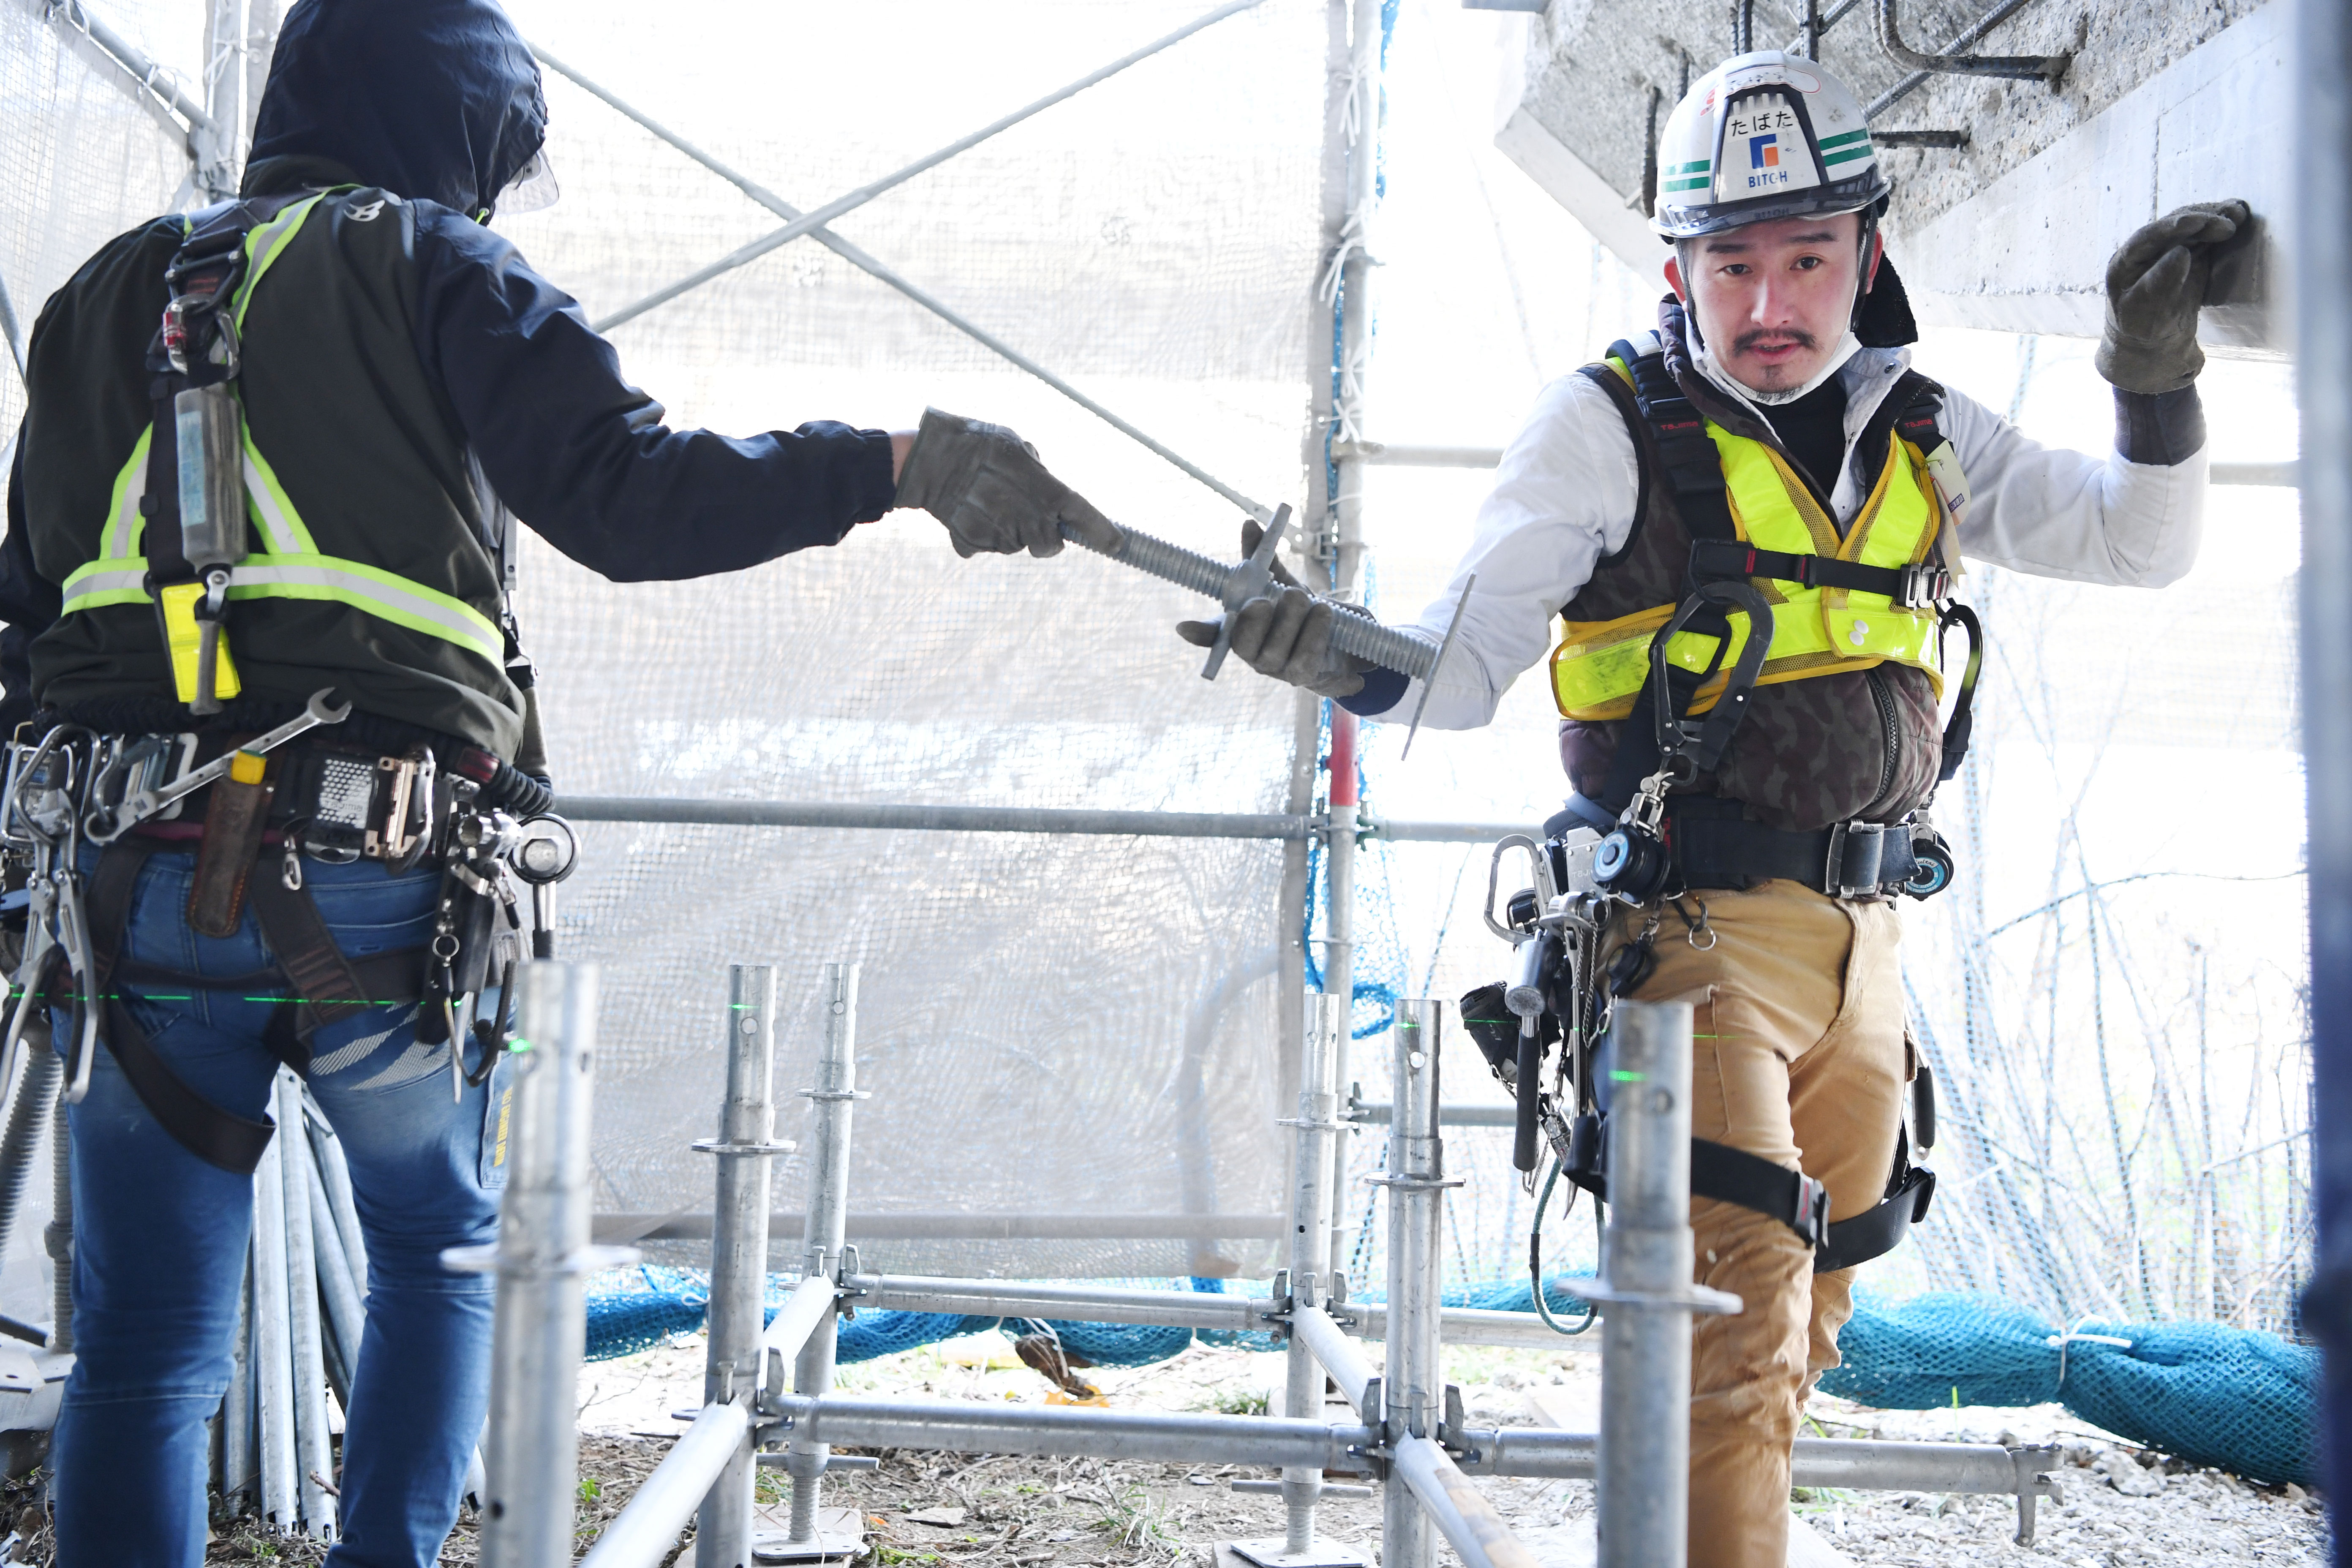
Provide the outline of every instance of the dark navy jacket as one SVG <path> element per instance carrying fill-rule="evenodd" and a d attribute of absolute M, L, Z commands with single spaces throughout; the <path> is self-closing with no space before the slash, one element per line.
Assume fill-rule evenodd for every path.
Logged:
<path fill-rule="evenodd" d="M 514 246 L 477 221 L 544 142 L 546 114 L 536 64 L 504 14 L 488 0 L 301 0 L 286 17 L 261 107 L 244 194 L 257 195 L 331 184 L 379 185 L 415 201 L 415 353 L 487 477 L 520 519 L 567 556 L 614 581 L 675 580 L 742 569 L 808 546 L 838 542 L 855 524 L 880 517 L 894 497 L 888 436 L 824 421 L 746 438 L 667 428 L 660 405 L 622 379 L 617 357 L 569 296 L 532 270 Z M 58 616 L 60 588 L 37 572 L 28 542 L 20 442 L 10 475 L 7 534 L 0 548 L 0 734 L 31 713 L 27 644 Z"/>

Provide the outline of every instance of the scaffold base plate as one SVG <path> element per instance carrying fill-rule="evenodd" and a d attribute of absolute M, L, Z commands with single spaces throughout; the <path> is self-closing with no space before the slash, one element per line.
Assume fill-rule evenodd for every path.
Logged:
<path fill-rule="evenodd" d="M 1219 1557 L 1228 1552 L 1244 1563 L 1262 1568 L 1370 1568 L 1374 1559 L 1366 1552 L 1320 1536 L 1303 1553 L 1286 1551 L 1286 1537 L 1276 1537 L 1226 1542 Z"/>
<path fill-rule="evenodd" d="M 815 1540 L 794 1543 L 784 1531 L 758 1531 L 752 1537 L 752 1559 L 758 1563 L 814 1563 L 826 1562 L 847 1563 L 864 1550 L 864 1519 L 858 1510 L 846 1508 L 821 1508 L 817 1510 Z"/>

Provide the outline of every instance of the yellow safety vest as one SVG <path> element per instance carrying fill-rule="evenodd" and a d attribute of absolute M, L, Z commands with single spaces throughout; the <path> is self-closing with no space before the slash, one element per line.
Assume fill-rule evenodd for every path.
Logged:
<path fill-rule="evenodd" d="M 1719 452 L 1728 507 L 1738 538 L 1759 550 L 1825 557 L 1891 569 L 1920 564 L 1933 552 L 1946 515 L 1922 451 L 1895 430 L 1874 490 L 1842 539 L 1833 522 L 1782 455 L 1766 443 L 1731 434 L 1709 420 L 1705 428 Z M 1864 669 L 1891 659 L 1924 670 L 1940 699 L 1943 675 L 1936 607 L 1902 608 L 1886 594 L 1761 578 L 1751 580 L 1772 605 L 1772 635 L 1759 686 Z M 1671 602 L 1606 622 L 1568 622 L 1551 658 L 1552 686 L 1560 713 L 1588 722 L 1628 718 L 1650 673 L 1649 643 L 1676 608 Z M 1732 641 L 1716 677 L 1700 688 L 1692 712 L 1711 709 L 1747 639 L 1748 616 L 1742 611 L 1727 615 Z M 1669 642 L 1667 658 L 1688 671 L 1703 671 L 1715 660 L 1717 637 L 1684 631 Z M 1632 370 L 1612 355 L 1609 365 L 1631 384 Z"/>

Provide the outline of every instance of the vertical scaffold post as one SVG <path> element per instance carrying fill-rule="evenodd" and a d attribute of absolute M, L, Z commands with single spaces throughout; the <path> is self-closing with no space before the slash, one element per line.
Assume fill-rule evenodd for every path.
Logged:
<path fill-rule="evenodd" d="M 519 965 L 511 1162 L 496 1244 L 444 1254 L 450 1268 L 496 1270 L 497 1285 L 481 1560 L 486 1568 L 551 1568 L 572 1562 L 577 1469 L 577 1384 L 584 1336 L 583 1273 L 614 1257 L 590 1247 L 591 1198 L 588 1152 L 594 1058 L 597 971 L 593 965 L 540 961 Z"/>
<path fill-rule="evenodd" d="M 770 965 L 730 965 L 727 1036 L 727 1089 L 718 1140 L 697 1147 L 715 1154 L 717 1163 L 704 1400 L 706 1404 L 751 1403 L 758 1387 L 767 1270 L 769 1196 L 774 1110 L 772 1075 L 775 970 Z M 756 1468 L 753 1436 L 748 1427 L 737 1452 L 708 1492 L 697 1519 L 697 1568 L 750 1568 Z"/>
<path fill-rule="evenodd" d="M 1384 1183 L 1389 1190 L 1387 1336 L 1382 1382 L 1384 1426 L 1391 1445 L 1407 1434 L 1436 1440 L 1444 1419 L 1445 1397 L 1440 1343 L 1443 1191 L 1447 1185 L 1440 1126 L 1440 1068 L 1443 1004 L 1426 999 L 1399 999 L 1392 1039 L 1392 1107 Z M 1434 1562 L 1435 1533 L 1428 1514 L 1402 1479 L 1392 1477 L 1384 1489 L 1382 1563 L 1388 1568 L 1429 1568 Z"/>
<path fill-rule="evenodd" d="M 2296 146 L 2299 155 L 2293 222 L 2303 542 L 2299 582 L 2304 777 L 2306 781 L 2312 1096 L 2313 1195 L 2318 1224 L 2311 1281 L 2301 1300 L 2301 1321 L 2324 1346 L 2325 1377 L 2319 1447 L 2338 1563 L 2352 1535 L 2352 793 L 2344 784 L 2352 763 L 2352 632 L 2341 611 L 2352 584 L 2352 16 L 2343 5 L 2307 0 L 2296 8 Z"/>
<path fill-rule="evenodd" d="M 1349 139 L 1346 215 L 1337 251 L 1330 262 L 1339 272 L 1336 307 L 1339 313 L 1338 384 L 1329 439 L 1345 447 L 1338 458 L 1328 531 L 1320 542 L 1334 597 L 1355 597 L 1361 558 L 1364 463 L 1353 447 L 1365 437 L 1363 389 L 1372 340 L 1369 280 L 1371 258 L 1365 246 L 1377 195 L 1381 20 L 1381 0 L 1354 0 L 1349 73 L 1353 100 L 1343 121 Z M 1349 1069 L 1353 987 L 1353 893 L 1359 819 L 1355 716 L 1334 702 L 1329 707 L 1331 735 L 1325 992 L 1340 999 L 1336 1080 L 1345 1084 Z M 1345 1201 L 1349 1140 L 1344 1131 L 1332 1141 L 1334 1203 Z M 1342 1230 L 1333 1228 L 1330 1273 L 1344 1269 Z"/>
<path fill-rule="evenodd" d="M 811 1101 L 812 1147 L 804 1233 L 805 1275 L 844 1278 L 852 1110 L 856 1099 L 855 1053 L 859 966 L 837 963 L 825 965 L 823 993 L 825 1033 L 813 1088 L 800 1092 Z M 795 1437 L 789 1442 L 785 1467 L 792 1481 L 790 1550 L 824 1544 L 818 1507 L 829 1446 Z M 793 1392 L 803 1397 L 819 1397 L 830 1391 L 835 1371 L 838 1312 L 830 1310 L 802 1347 L 795 1364 Z"/>
<path fill-rule="evenodd" d="M 1338 1131 L 1337 1037 L 1344 1015 L 1337 997 L 1322 993 L 1305 995 L 1297 1132 L 1287 1273 L 1291 1301 L 1301 1307 L 1323 1306 L 1330 1297 L 1328 1267 L 1333 1215 L 1331 1146 Z M 1316 1510 L 1323 1490 L 1322 1469 L 1308 1465 L 1284 1468 L 1280 1484 L 1286 1506 L 1286 1531 L 1281 1537 L 1232 1542 L 1234 1552 L 1263 1568 L 1357 1568 L 1370 1562 L 1361 1551 L 1316 1536 Z M 1322 1417 L 1327 1373 L 1303 1341 L 1295 1337 L 1288 1342 L 1283 1414 L 1289 1418 L 1316 1419 Z"/>
<path fill-rule="evenodd" d="M 1596 1479 L 1599 1568 L 1682 1568 L 1685 1561 L 1692 1311 L 1738 1312 L 1738 1299 L 1693 1284 L 1694 1243 L 1689 1224 L 1690 1109 L 1692 1011 L 1688 1003 L 1619 1003 L 1614 1015 L 1611 1052 L 1607 1182 L 1612 1202 L 1593 1297 L 1606 1305 L 1602 1326 L 1602 1405 Z"/>

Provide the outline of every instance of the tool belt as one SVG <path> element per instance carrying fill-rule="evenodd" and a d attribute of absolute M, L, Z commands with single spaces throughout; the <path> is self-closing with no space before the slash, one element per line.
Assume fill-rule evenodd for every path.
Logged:
<path fill-rule="evenodd" d="M 1888 900 L 1908 889 L 1918 868 L 1909 824 L 1844 823 L 1812 831 L 1782 830 L 1745 819 L 1743 803 L 1720 797 L 1669 796 L 1664 840 L 1683 888 L 1746 889 L 1768 879 L 1790 879 L 1837 900 Z"/>
<path fill-rule="evenodd" d="M 262 821 L 267 838 L 286 853 L 299 852 L 330 864 L 349 864 L 362 858 L 386 861 L 395 872 L 407 870 L 428 856 L 447 802 L 436 800 L 436 762 L 431 748 L 416 743 L 397 756 L 337 738 L 308 735 L 272 751 L 266 773 L 273 796 Z M 187 773 L 235 750 L 248 736 L 205 731 L 124 738 L 114 772 L 135 788 L 134 770 L 148 769 L 154 785 L 168 785 Z M 201 838 L 216 784 L 186 795 L 131 833 L 168 841 Z"/>

